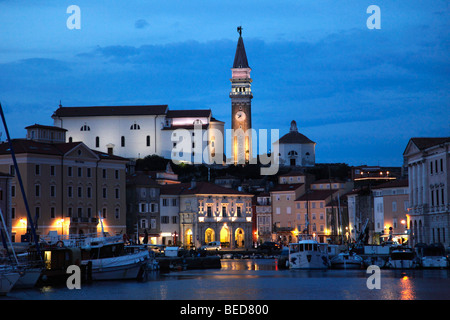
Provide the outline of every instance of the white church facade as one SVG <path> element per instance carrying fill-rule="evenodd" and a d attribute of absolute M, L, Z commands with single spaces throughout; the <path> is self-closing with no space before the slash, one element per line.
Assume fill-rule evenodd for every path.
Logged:
<path fill-rule="evenodd" d="M 69 107 L 60 106 L 53 114 L 54 126 L 66 129 L 67 142 L 83 141 L 90 149 L 107 153 L 111 153 L 125 158 L 134 159 L 144 158 L 149 155 L 156 155 L 169 159 L 182 159 L 186 162 L 198 163 L 199 152 L 202 156 L 201 163 L 214 163 L 222 164 L 224 128 L 224 122 L 219 121 L 212 117 L 211 110 L 169 110 L 167 105 L 117 106 Z M 184 149 L 179 148 L 180 143 L 184 145 Z"/>

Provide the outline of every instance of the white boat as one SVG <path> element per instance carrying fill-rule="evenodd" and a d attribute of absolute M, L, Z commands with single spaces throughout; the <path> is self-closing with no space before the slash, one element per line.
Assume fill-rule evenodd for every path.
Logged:
<path fill-rule="evenodd" d="M 12 269 L 13 268 L 3 268 L 1 269 L 0 270 L 0 296 L 3 295 L 7 295 L 11 290 L 14 286 L 20 277 L 20 274 Z"/>
<path fill-rule="evenodd" d="M 36 284 L 41 276 L 43 269 L 44 268 L 38 267 L 20 267 L 20 266 L 16 268 L 16 270 L 20 276 L 13 289 L 20 289 L 33 288 Z"/>
<path fill-rule="evenodd" d="M 319 243 L 315 240 L 312 239 L 308 240 L 302 240 L 297 243 L 289 243 L 289 256 L 288 265 L 290 269 L 327 269 L 329 266 L 329 262 L 327 250 L 327 244 Z"/>
<path fill-rule="evenodd" d="M 360 269 L 364 266 L 364 262 L 363 258 L 358 255 L 354 254 L 356 253 L 343 252 L 334 257 L 330 260 L 331 267 L 337 269 Z"/>
<path fill-rule="evenodd" d="M 81 247 L 81 255 L 82 259 L 81 264 L 86 266 L 87 270 L 91 270 L 90 273 L 92 280 L 113 280 L 138 279 L 147 269 L 147 265 L 149 261 L 150 257 L 148 250 L 144 247 L 140 250 L 133 249 L 131 253 L 127 251 L 121 236 L 116 237 L 110 237 L 100 238 L 96 241 L 90 241 L 89 244 Z"/>
<path fill-rule="evenodd" d="M 395 269 L 411 269 L 416 267 L 417 265 L 416 263 L 414 251 L 410 248 L 399 248 L 392 250 L 392 251 L 389 258 L 388 265 L 390 268 Z"/>
<path fill-rule="evenodd" d="M 428 245 L 416 247 L 418 257 L 419 257 L 420 264 L 422 268 L 448 268 L 449 262 L 445 254 L 445 250 L 443 244 L 432 244 Z"/>

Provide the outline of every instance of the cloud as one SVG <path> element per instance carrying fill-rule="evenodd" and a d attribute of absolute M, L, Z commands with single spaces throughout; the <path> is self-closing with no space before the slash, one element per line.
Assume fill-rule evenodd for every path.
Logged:
<path fill-rule="evenodd" d="M 143 29 L 149 26 L 150 24 L 144 19 L 140 19 L 135 21 L 135 28 L 138 29 Z"/>

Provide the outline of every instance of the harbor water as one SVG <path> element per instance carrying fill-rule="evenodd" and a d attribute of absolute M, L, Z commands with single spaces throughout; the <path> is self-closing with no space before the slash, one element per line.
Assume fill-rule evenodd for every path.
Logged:
<path fill-rule="evenodd" d="M 81 289 L 69 289 L 63 284 L 56 286 L 46 286 L 23 290 L 13 290 L 5 297 L 0 297 L 0 300 L 236 300 L 377 300 L 450 300 L 450 269 L 402 270 L 380 269 L 380 288 L 369 288 L 367 282 L 371 274 L 364 269 L 358 270 L 278 270 L 276 259 L 222 259 L 220 269 L 174 271 L 165 273 L 151 270 L 146 281 L 98 281 L 90 283 L 83 283 Z"/>

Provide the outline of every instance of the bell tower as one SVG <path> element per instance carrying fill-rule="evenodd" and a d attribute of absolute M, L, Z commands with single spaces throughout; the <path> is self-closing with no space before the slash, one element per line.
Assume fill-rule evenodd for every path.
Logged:
<path fill-rule="evenodd" d="M 238 42 L 233 65 L 231 69 L 232 73 L 230 99 L 231 97 L 232 117 L 231 122 L 233 131 L 232 138 L 232 158 L 235 164 L 246 164 L 252 159 L 251 122 L 251 100 L 253 97 L 251 89 L 251 84 L 252 80 L 250 76 L 251 69 L 248 64 L 246 53 L 242 36 L 242 28 L 240 25 L 237 29 L 239 36 Z"/>

